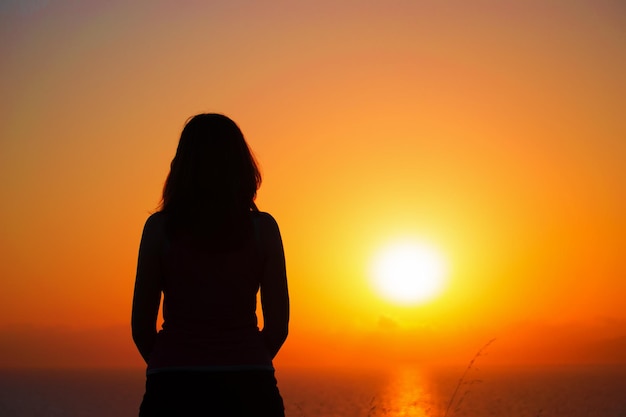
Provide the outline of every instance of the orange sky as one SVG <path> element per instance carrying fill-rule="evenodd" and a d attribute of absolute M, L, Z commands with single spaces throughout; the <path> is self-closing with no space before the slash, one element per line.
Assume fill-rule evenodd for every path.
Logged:
<path fill-rule="evenodd" d="M 262 165 L 264 180 L 257 203 L 277 218 L 284 237 L 293 306 L 291 336 L 277 362 L 287 364 L 368 365 L 395 360 L 423 363 L 465 360 L 492 337 L 491 360 L 502 362 L 626 362 L 626 268 L 623 256 L 626 245 L 626 120 L 622 114 L 626 104 L 626 8 L 611 1 L 445 2 L 252 2 L 85 2 L 31 0 L 0 5 L 0 112 L 0 196 L 0 366 L 122 366 L 142 364 L 131 343 L 128 326 L 137 248 L 143 222 L 155 207 L 185 119 L 201 111 L 226 113 L 239 124 Z M 423 306 L 395 306 L 373 292 L 366 271 L 374 252 L 387 241 L 406 236 L 424 240 L 439 248 L 451 263 L 447 289 L 439 298 Z"/>

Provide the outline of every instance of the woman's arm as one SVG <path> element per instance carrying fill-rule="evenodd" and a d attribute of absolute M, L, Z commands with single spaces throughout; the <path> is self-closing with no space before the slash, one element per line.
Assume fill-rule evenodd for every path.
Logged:
<path fill-rule="evenodd" d="M 286 339 L 288 334 L 289 312 L 289 300 L 283 244 L 278 226 L 272 216 L 266 213 L 262 213 L 259 219 L 260 236 L 262 245 L 266 256 L 265 265 L 260 287 L 261 295 L 261 301 L 264 323 L 262 334 L 266 346 L 272 358 L 274 358 Z"/>
<path fill-rule="evenodd" d="M 140 245 L 133 299 L 131 319 L 132 337 L 143 359 L 147 362 L 156 340 L 156 323 L 161 297 L 162 286 L 161 277 L 160 251 L 163 233 L 162 228 L 162 216 L 157 213 L 149 217 L 144 227 Z"/>

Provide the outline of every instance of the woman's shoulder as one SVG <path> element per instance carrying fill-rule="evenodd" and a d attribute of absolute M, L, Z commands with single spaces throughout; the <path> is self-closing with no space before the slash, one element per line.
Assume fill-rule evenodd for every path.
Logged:
<path fill-rule="evenodd" d="M 270 239 L 270 240 L 276 236 L 280 236 L 279 226 L 276 220 L 270 213 L 258 211 L 259 212 L 254 212 L 253 218 L 255 224 L 255 228 L 261 240 L 265 240 Z"/>
<path fill-rule="evenodd" d="M 163 224 L 165 215 L 162 211 L 158 211 L 151 214 L 150 214 L 145 223 L 146 226 L 150 226 L 152 227 L 159 226 Z"/>
<path fill-rule="evenodd" d="M 256 221 L 265 226 L 277 227 L 277 223 L 274 217 L 269 213 L 267 212 L 258 211 L 254 212 L 254 217 Z"/>
<path fill-rule="evenodd" d="M 164 229 L 164 225 L 165 217 L 163 212 L 159 211 L 151 214 L 147 219 L 144 225 L 144 234 L 153 237 L 162 237 Z"/>

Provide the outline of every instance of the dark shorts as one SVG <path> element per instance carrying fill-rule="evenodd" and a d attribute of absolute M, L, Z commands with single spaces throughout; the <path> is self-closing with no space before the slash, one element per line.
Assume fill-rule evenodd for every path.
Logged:
<path fill-rule="evenodd" d="M 140 409 L 139 417 L 192 416 L 240 417 L 284 417 L 284 406 L 273 371 L 258 371 L 228 371 L 220 372 L 188 371 L 166 371 L 148 375 L 146 383 L 146 390 Z"/>

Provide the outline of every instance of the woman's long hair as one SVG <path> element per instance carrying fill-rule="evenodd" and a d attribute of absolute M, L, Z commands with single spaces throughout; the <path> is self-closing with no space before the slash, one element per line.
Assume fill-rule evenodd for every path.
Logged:
<path fill-rule="evenodd" d="M 231 247 L 241 242 L 251 229 L 250 212 L 257 211 L 254 201 L 262 180 L 256 161 L 236 123 L 223 114 L 198 114 L 188 120 L 182 132 L 175 156 L 172 161 L 169 174 L 164 185 L 162 200 L 160 208 L 166 216 L 166 232 L 171 239 L 183 233 L 215 247 Z"/>

